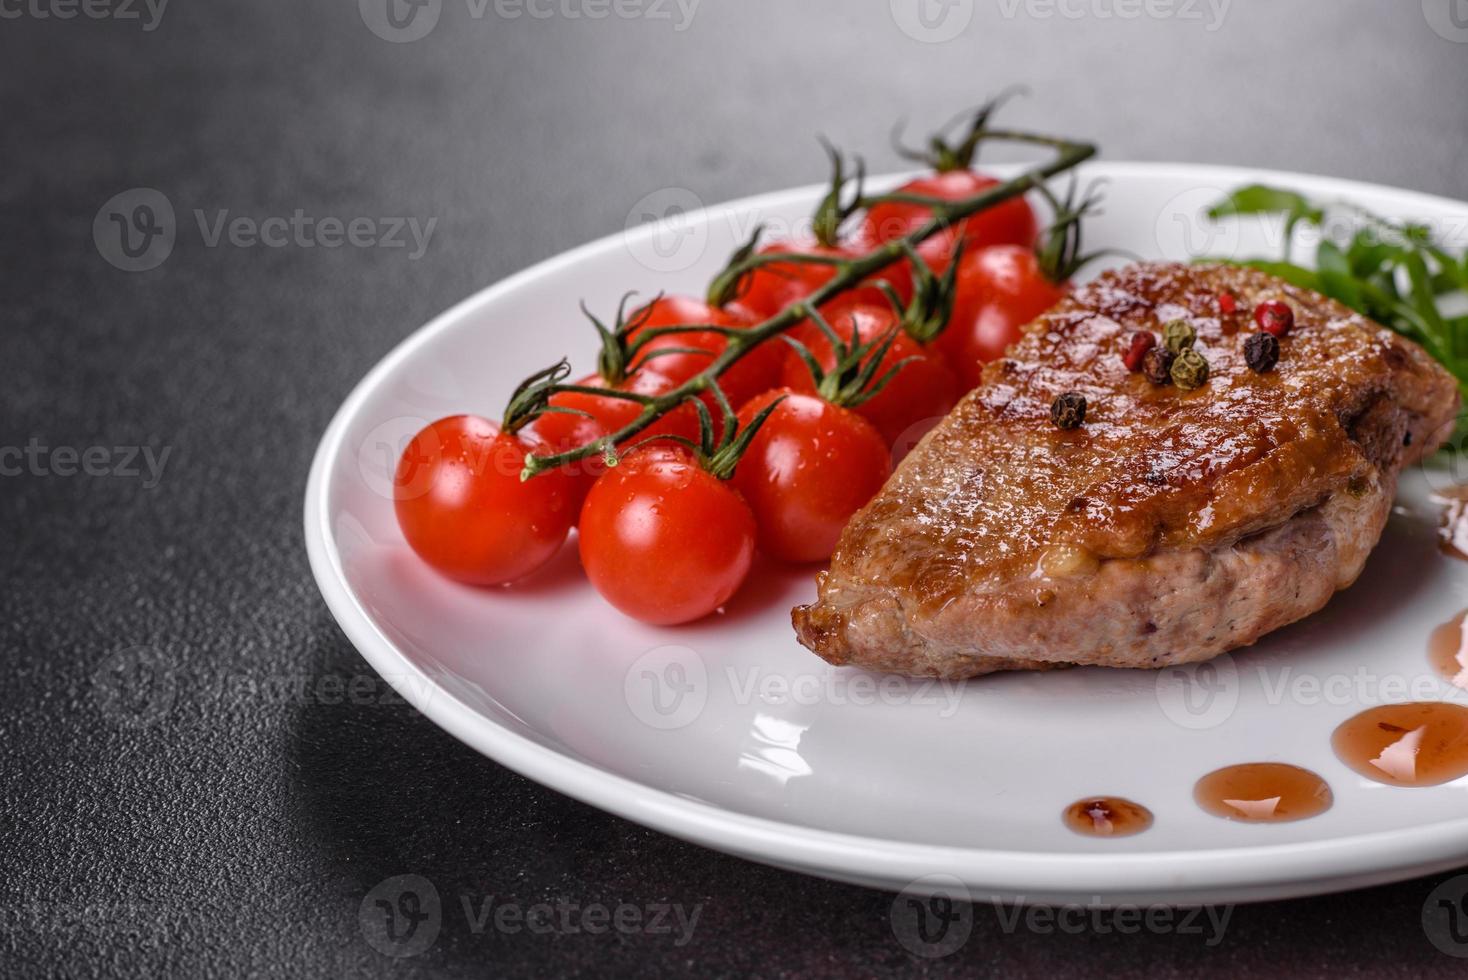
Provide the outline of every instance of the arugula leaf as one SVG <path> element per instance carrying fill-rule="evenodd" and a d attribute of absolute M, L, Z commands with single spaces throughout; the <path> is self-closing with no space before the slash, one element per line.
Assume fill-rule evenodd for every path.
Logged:
<path fill-rule="evenodd" d="M 1316 203 L 1293 191 L 1256 184 L 1237 189 L 1207 210 L 1212 219 L 1242 215 L 1279 215 L 1285 223 L 1284 259 L 1220 260 L 1258 269 L 1295 285 L 1325 294 L 1419 343 L 1454 375 L 1462 391 L 1468 396 L 1468 316 L 1458 312 L 1468 297 L 1468 251 L 1458 254 L 1433 239 L 1430 227 L 1422 223 L 1394 222 L 1347 202 Z M 1322 228 L 1313 269 L 1289 261 L 1294 228 L 1302 222 Z M 1337 241 L 1325 220 L 1328 209 L 1348 210 L 1361 224 L 1346 241 Z M 1443 303 L 1456 304 L 1453 316 L 1443 313 Z"/>
<path fill-rule="evenodd" d="M 1352 265 L 1343 251 L 1329 239 L 1323 239 L 1317 249 L 1316 263 L 1321 292 L 1355 309 L 1362 310 L 1366 306 L 1361 287 L 1352 270 Z"/>
<path fill-rule="evenodd" d="M 1288 220 L 1306 220 L 1318 225 L 1323 219 L 1323 209 L 1316 207 L 1301 195 L 1295 192 L 1254 183 L 1236 190 L 1208 209 L 1208 216 L 1216 220 L 1221 217 L 1250 214 L 1284 214 Z"/>
<path fill-rule="evenodd" d="M 1208 216 L 1215 220 L 1227 216 L 1277 214 L 1284 216 L 1284 258 L 1290 258 L 1294 230 L 1301 221 L 1319 225 L 1324 219 L 1324 211 L 1296 192 L 1254 183 L 1237 189 L 1208 210 Z"/>

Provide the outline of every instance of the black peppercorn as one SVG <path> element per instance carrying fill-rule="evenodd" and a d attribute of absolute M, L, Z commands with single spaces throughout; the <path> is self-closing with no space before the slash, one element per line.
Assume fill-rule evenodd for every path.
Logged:
<path fill-rule="evenodd" d="M 1171 367 L 1176 356 L 1174 352 L 1164 347 L 1154 347 L 1145 354 L 1142 364 L 1143 374 L 1155 385 L 1167 385 L 1171 383 Z"/>
<path fill-rule="evenodd" d="M 1078 428 L 1084 423 L 1087 409 L 1086 399 L 1081 394 L 1072 391 L 1060 394 L 1054 400 L 1051 407 L 1051 420 L 1059 428 L 1067 430 Z"/>
<path fill-rule="evenodd" d="M 1272 334 L 1262 332 L 1250 335 L 1245 341 L 1244 346 L 1245 359 L 1249 368 L 1257 373 L 1265 373 L 1273 369 L 1278 361 L 1280 349 L 1278 341 Z"/>

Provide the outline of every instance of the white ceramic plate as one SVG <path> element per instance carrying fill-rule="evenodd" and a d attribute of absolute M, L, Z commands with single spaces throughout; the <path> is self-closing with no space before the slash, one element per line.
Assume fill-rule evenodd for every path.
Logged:
<path fill-rule="evenodd" d="M 1453 694 L 1426 664 L 1427 632 L 1468 604 L 1468 564 L 1438 557 L 1428 486 L 1446 475 L 1407 473 L 1397 514 L 1360 582 L 1322 612 L 1194 675 L 1095 669 L 995 676 L 949 687 L 830 668 L 794 642 L 787 611 L 813 595 L 813 570 L 760 567 L 724 614 L 685 628 L 653 628 L 627 620 L 599 600 L 580 575 L 573 545 L 532 579 L 512 589 L 474 590 L 438 578 L 413 558 L 398 532 L 386 488 L 394 454 L 425 421 L 466 410 L 495 417 L 520 377 L 570 351 L 588 368 L 593 339 L 575 300 L 608 312 L 626 289 L 698 292 L 757 219 L 779 229 L 801 222 L 821 191 L 814 186 L 746 200 L 631 229 L 535 266 L 470 298 L 419 330 L 382 361 L 350 395 L 325 433 L 311 470 L 304 513 L 311 568 L 336 619 L 373 668 L 438 725 L 494 760 L 573 797 L 687 840 L 793 870 L 890 889 L 966 890 L 976 899 L 1181 903 L 1277 898 L 1362 886 L 1468 863 L 1468 779 L 1429 789 L 1390 788 L 1360 778 L 1331 754 L 1332 728 L 1367 705 Z M 1261 222 L 1211 227 L 1199 210 L 1229 188 L 1258 179 L 1292 186 L 1318 198 L 1346 198 L 1390 216 L 1426 219 L 1462 247 L 1468 205 L 1413 193 L 1317 177 L 1184 165 L 1095 163 L 1085 175 L 1109 179 L 1105 213 L 1092 223 L 1090 242 L 1150 257 L 1276 253 L 1279 233 Z M 1317 818 L 1272 826 L 1229 822 L 1204 813 L 1191 800 L 1194 780 L 1220 765 L 1273 759 L 1309 767 L 1330 782 L 1335 806 Z M 1061 825 L 1061 808 L 1094 793 L 1130 797 L 1155 812 L 1153 829 L 1125 840 L 1081 838 Z M 647 199 L 654 212 L 691 196 L 673 190 Z"/>

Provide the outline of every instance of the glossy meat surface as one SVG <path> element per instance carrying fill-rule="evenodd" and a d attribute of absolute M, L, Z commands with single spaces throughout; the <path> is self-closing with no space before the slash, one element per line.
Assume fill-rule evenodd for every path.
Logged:
<path fill-rule="evenodd" d="M 1147 641 L 1147 604 L 1197 584 L 1184 579 L 1169 590 L 1136 579 L 1164 573 L 1155 563 L 1174 553 L 1215 553 L 1279 526 L 1341 493 L 1390 500 L 1397 470 L 1446 436 L 1457 408 L 1456 384 L 1423 350 L 1330 300 L 1249 269 L 1147 263 L 1104 274 L 1033 323 L 1007 357 L 988 366 L 982 381 L 899 467 L 877 498 L 853 518 L 822 580 L 819 601 L 794 613 L 800 640 L 832 663 L 862 663 L 882 669 L 957 676 L 1010 666 L 1109 662 L 1129 666 L 1153 666 L 1157 642 L 1186 642 L 1184 634 Z M 1185 320 L 1198 332 L 1195 347 L 1210 363 L 1210 380 L 1194 391 L 1158 386 L 1127 370 L 1121 357 L 1133 330 L 1161 331 L 1172 320 Z M 1258 301 L 1288 301 L 1296 316 L 1275 370 L 1259 375 L 1246 366 L 1243 348 Z M 1115 629 L 1089 617 L 1117 617 L 1114 593 L 1121 571 L 1144 639 L 1122 656 L 1087 648 L 1086 636 Z M 1340 551 L 1346 582 L 1333 581 L 1325 596 L 1354 578 L 1379 533 L 1386 506 L 1355 508 L 1368 543 Z M 1089 403 L 1085 426 L 1066 432 L 1050 423 L 1050 403 L 1065 390 L 1082 393 Z M 1064 603 L 1068 620 L 1057 630 L 1049 597 L 1075 589 L 1090 600 Z M 1259 628 L 1269 629 L 1315 610 L 1323 599 L 1287 618 L 1262 616 Z M 1238 312 L 1221 316 L 1217 298 L 1225 291 L 1236 296 Z M 1209 656 L 1222 651 L 1215 635 L 1195 645 Z M 1246 630 L 1222 638 L 1234 646 L 1257 639 Z M 1023 636 L 1043 634 L 1051 639 L 1026 650 Z M 1335 532 L 1352 538 L 1355 526 L 1336 523 Z M 1330 572 L 1301 564 L 1298 575 Z"/>

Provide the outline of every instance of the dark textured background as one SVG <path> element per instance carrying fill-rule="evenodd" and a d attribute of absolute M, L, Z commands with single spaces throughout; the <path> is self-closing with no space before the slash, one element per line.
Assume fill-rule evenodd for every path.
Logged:
<path fill-rule="evenodd" d="M 1209 949 L 1200 936 L 1007 933 L 991 908 L 977 907 L 968 944 L 944 960 L 917 960 L 892 935 L 889 896 L 786 874 L 679 843 L 560 797 L 479 757 L 385 694 L 328 616 L 308 572 L 300 531 L 304 479 L 316 440 L 347 390 L 396 342 L 447 305 L 510 272 L 624 225 L 635 201 L 660 186 L 685 185 L 710 202 L 821 178 L 817 129 L 890 169 L 886 128 L 901 113 L 928 124 L 1013 81 L 1035 90 L 1010 119 L 1100 140 L 1107 157 L 1253 164 L 1357 177 L 1468 199 L 1468 47 L 1433 33 L 1416 0 L 1316 3 L 1233 0 L 1219 30 L 1181 18 L 1036 17 L 984 3 L 957 40 L 924 44 L 899 32 L 886 1 L 703 0 L 686 31 L 663 19 L 470 18 L 467 0 L 446 0 L 437 29 L 418 42 L 392 45 L 370 33 L 352 0 L 174 0 L 152 32 L 137 21 L 41 18 L 52 0 L 31 0 L 20 18 L 0 18 L 0 209 L 0 447 L 145 446 L 170 452 L 161 479 L 31 473 L 0 477 L 0 973 L 81 976 L 680 974 L 1066 973 L 1448 975 L 1464 968 L 1428 943 L 1418 920 L 1433 879 L 1316 900 L 1237 909 L 1223 943 Z M 428 254 L 412 262 L 401 248 L 206 248 L 190 216 L 195 208 L 234 214 L 438 217 Z M 474 933 L 458 905 L 460 894 L 500 901 L 702 906 L 694 938 Z M 166 262 L 151 272 L 119 272 L 93 247 L 92 220 L 105 200 L 135 186 L 161 190 L 180 213 L 178 242 Z M 446 902 L 441 934 L 426 953 L 392 960 L 363 940 L 357 907 L 380 880 L 409 872 L 428 877 Z"/>

